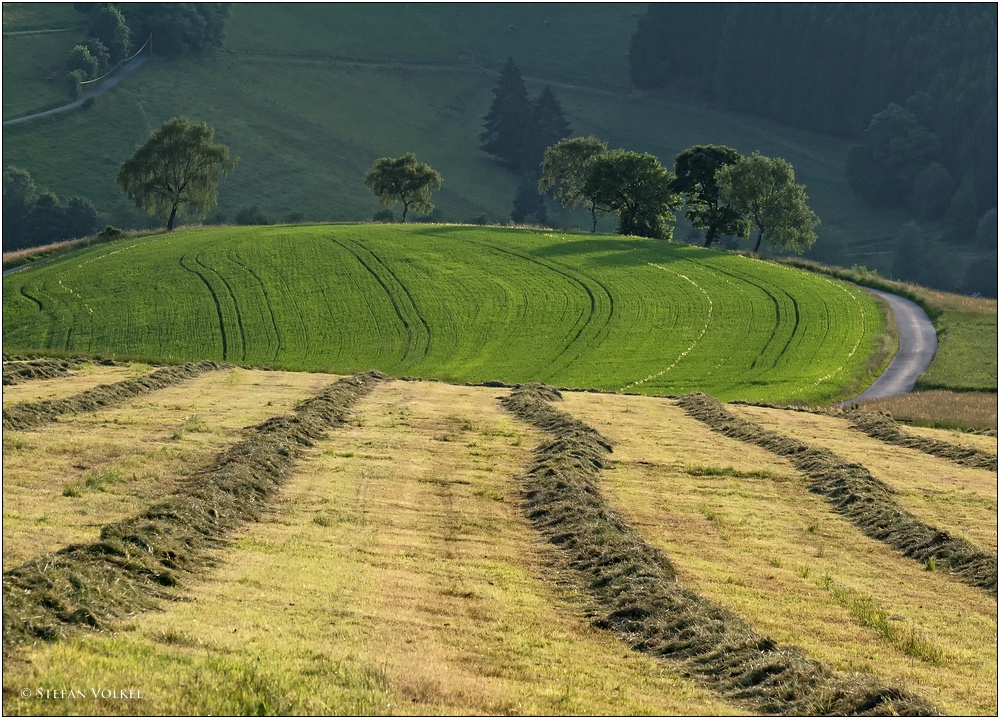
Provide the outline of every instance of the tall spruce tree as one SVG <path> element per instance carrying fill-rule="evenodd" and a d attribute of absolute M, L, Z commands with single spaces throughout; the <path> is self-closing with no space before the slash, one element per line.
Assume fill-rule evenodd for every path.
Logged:
<path fill-rule="evenodd" d="M 546 149 L 570 135 L 570 128 L 563 111 L 551 87 L 546 86 L 537 98 L 532 101 L 532 113 L 527 140 L 522 157 L 521 169 L 536 173 L 544 155 Z"/>
<path fill-rule="evenodd" d="M 521 169 L 530 128 L 533 111 L 521 73 L 513 58 L 508 58 L 496 86 L 493 91 L 494 99 L 488 112 L 484 117 L 485 131 L 480 135 L 481 149 L 507 163 L 516 169 Z"/>

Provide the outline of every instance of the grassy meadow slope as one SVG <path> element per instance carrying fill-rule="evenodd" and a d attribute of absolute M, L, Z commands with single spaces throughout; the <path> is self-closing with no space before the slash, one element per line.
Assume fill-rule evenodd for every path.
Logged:
<path fill-rule="evenodd" d="M 419 714 L 746 715 L 749 710 L 684 677 L 685 665 L 642 655 L 612 632 L 595 629 L 593 608 L 554 563 L 556 545 L 542 540 L 525 515 L 520 478 L 543 434 L 500 409 L 500 389 L 393 380 L 356 404 L 348 424 L 331 429 L 290 472 L 275 503 L 190 573 L 178 571 L 180 600 L 124 618 L 110 631 L 79 631 L 59 640 L 22 647 L 4 662 L 4 711 L 9 715 L 68 714 Z M 680 584 L 743 618 L 752 628 L 840 672 L 864 672 L 927 699 L 948 715 L 988 715 L 996 713 L 996 599 L 939 571 L 931 571 L 866 537 L 807 488 L 808 481 L 783 458 L 712 432 L 668 399 L 566 392 L 560 406 L 615 441 L 615 463 L 599 476 L 603 499 L 675 565 Z M 281 413 L 334 379 L 328 376 L 234 369 L 215 372 L 109 409 L 30 432 L 4 432 L 4 568 L 39 557 L 64 541 L 94 542 L 102 527 L 189 484 L 184 479 L 239 439 L 241 427 Z M 982 497 L 974 519 L 995 527 L 995 474 L 972 469 L 938 480 L 927 468 L 949 469 L 946 462 L 885 445 L 878 456 L 901 476 L 921 473 L 927 493 L 919 510 L 940 517 L 957 491 Z M 87 688 L 81 697 L 21 697 L 22 687 Z M 787 433 L 812 414 L 770 411 L 770 421 Z M 90 686 L 140 691 L 142 699 L 94 699 Z M 64 395 L 91 372 L 85 369 L 48 389 Z M 116 477 L 96 486 L 88 477 Z"/>
<path fill-rule="evenodd" d="M 4 285 L 4 350 L 46 350 L 156 357 L 172 361 L 202 359 L 344 373 L 375 367 L 396 376 L 411 375 L 453 381 L 544 381 L 552 384 L 662 394 L 701 390 L 729 399 L 822 402 L 846 396 L 867 383 L 886 357 L 881 346 L 884 317 L 873 300 L 860 290 L 828 278 L 728 253 L 657 241 L 524 230 L 431 225 L 324 225 L 263 228 L 202 228 L 91 247 L 6 278 Z"/>
<path fill-rule="evenodd" d="M 517 178 L 477 148 L 497 69 L 509 54 L 520 63 L 532 93 L 552 83 L 576 134 L 595 133 L 614 145 L 653 153 L 670 166 L 677 152 L 698 143 L 727 143 L 746 153 L 756 150 L 788 159 L 809 189 L 811 203 L 822 219 L 818 250 L 824 257 L 889 270 L 890 253 L 884 245 L 907 217 L 870 208 L 849 193 L 842 165 L 849 141 L 786 128 L 751 117 L 722 113 L 631 92 L 627 77 L 626 50 L 641 4 L 463 6 L 452 4 L 389 6 L 350 4 L 234 4 L 225 49 L 200 60 L 157 58 L 89 109 L 5 130 L 5 162 L 26 167 L 40 183 L 62 195 L 85 194 L 114 222 L 123 225 L 142 220 L 120 197 L 113 178 L 119 164 L 166 119 L 179 113 L 210 122 L 242 164 L 220 188 L 220 214 L 232 218 L 238 207 L 256 202 L 273 221 L 296 212 L 311 220 L 365 220 L 381 208 L 359 181 L 376 157 L 413 151 L 444 174 L 444 186 L 435 200 L 443 219 L 465 221 L 484 215 L 493 222 L 508 219 Z M 4 57 L 5 119 L 27 107 L 50 105 L 52 85 L 28 51 L 13 52 Z M 552 208 L 556 224 L 585 226 L 585 214 Z M 61 49 L 47 64 L 60 67 L 64 53 Z M 5 26 L 19 27 L 5 5 Z"/>

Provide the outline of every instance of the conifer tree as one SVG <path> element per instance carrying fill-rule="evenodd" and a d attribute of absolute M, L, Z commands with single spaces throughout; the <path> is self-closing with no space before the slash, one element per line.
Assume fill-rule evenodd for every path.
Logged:
<path fill-rule="evenodd" d="M 521 168 L 532 112 L 532 106 L 519 69 L 513 58 L 508 58 L 496 86 L 493 91 L 494 99 L 488 112 L 484 118 L 485 131 L 480 135 L 481 149 L 511 165 L 517 169 Z"/>
<path fill-rule="evenodd" d="M 530 132 L 524 151 L 521 169 L 535 171 L 542 160 L 546 149 L 570 135 L 570 128 L 562 109 L 551 87 L 546 86 L 537 98 L 532 101 L 532 114 L 529 128 Z"/>

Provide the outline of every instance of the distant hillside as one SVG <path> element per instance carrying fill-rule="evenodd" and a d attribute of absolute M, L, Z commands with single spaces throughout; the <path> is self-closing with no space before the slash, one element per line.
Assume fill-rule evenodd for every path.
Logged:
<path fill-rule="evenodd" d="M 82 194 L 92 199 L 109 223 L 133 227 L 148 221 L 120 196 L 113 178 L 119 164 L 166 119 L 179 113 L 210 122 L 242 162 L 221 188 L 217 219 L 233 219 L 238 208 L 256 203 L 273 223 L 291 215 L 310 220 L 364 220 L 381 208 L 359 181 L 376 157 L 412 151 L 443 173 L 445 184 L 435 200 L 439 219 L 465 221 L 484 216 L 487 221 L 508 221 L 518 178 L 477 148 L 499 65 L 511 54 L 522 67 L 532 94 L 551 83 L 576 134 L 596 133 L 612 145 L 654 153 L 670 166 L 676 153 L 697 143 L 715 142 L 790 160 L 823 222 L 813 257 L 846 265 L 860 263 L 887 273 L 893 264 L 891 240 L 908 217 L 901 212 L 872 210 L 849 191 L 843 169 L 849 140 L 789 129 L 751 116 L 722 113 L 632 92 L 628 82 L 627 47 L 643 5 L 463 5 L 235 4 L 224 50 L 198 60 L 157 58 L 87 110 L 4 129 L 5 163 L 26 167 L 40 184 L 63 196 Z M 62 34 L 30 35 L 4 45 L 5 117 L 51 105 L 52 84 L 44 79 L 62 64 L 67 45 L 83 37 L 80 25 Z M 44 27 L 43 11 L 65 25 L 75 16 L 70 6 L 53 4 L 32 9 L 31 27 Z M 550 207 L 550 217 L 557 226 L 585 226 L 586 214 Z M 27 23 L 17 5 L 4 4 L 5 32 Z M 681 221 L 676 236 L 682 240 L 688 231 Z"/>
<path fill-rule="evenodd" d="M 519 230 L 431 225 L 331 225 L 264 228 L 208 228 L 129 240 L 93 247 L 11 276 L 4 281 L 4 351 L 37 349 L 108 353 L 174 360 L 212 359 L 292 369 L 347 373 L 374 367 L 397 376 L 410 375 L 454 381 L 544 381 L 551 384 L 661 394 L 701 390 L 730 399 L 818 402 L 849 396 L 877 370 L 884 318 L 871 297 L 857 288 L 810 273 L 728 253 L 651 240 Z"/>

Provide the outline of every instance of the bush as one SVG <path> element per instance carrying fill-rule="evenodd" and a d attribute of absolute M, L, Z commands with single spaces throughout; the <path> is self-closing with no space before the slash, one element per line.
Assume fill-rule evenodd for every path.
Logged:
<path fill-rule="evenodd" d="M 235 215 L 234 222 L 238 225 L 265 225 L 269 224 L 268 218 L 260 209 L 258 205 L 255 204 L 250 206 L 245 206 L 239 209 Z"/>
<path fill-rule="evenodd" d="M 392 210 L 388 209 L 384 209 L 373 214 L 372 219 L 375 222 L 379 222 L 390 223 L 394 222 L 394 214 Z"/>

